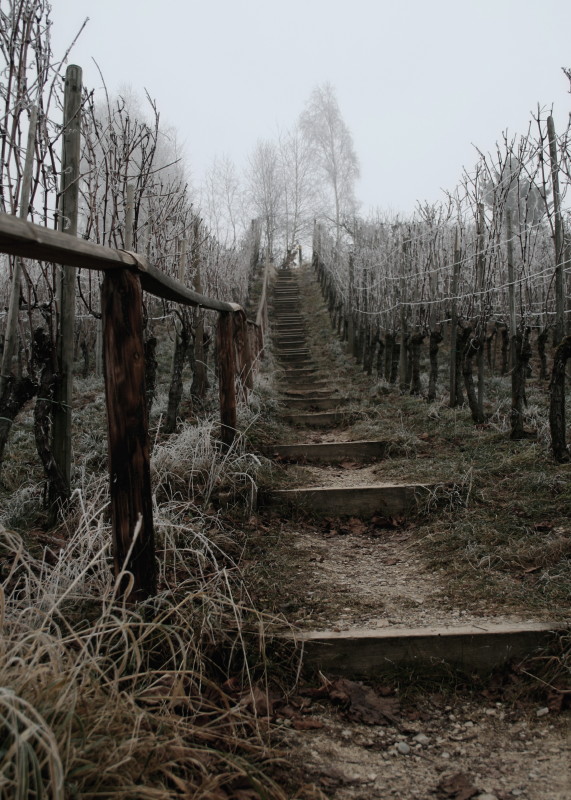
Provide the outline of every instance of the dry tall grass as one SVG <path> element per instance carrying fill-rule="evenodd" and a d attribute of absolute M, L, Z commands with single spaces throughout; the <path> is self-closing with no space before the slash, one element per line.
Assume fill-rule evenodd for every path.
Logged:
<path fill-rule="evenodd" d="M 55 798 L 225 798 L 286 797 L 268 775 L 268 763 L 275 762 L 266 722 L 248 710 L 248 687 L 265 685 L 266 643 L 271 637 L 272 620 L 253 609 L 235 557 L 242 545 L 211 505 L 221 486 L 250 501 L 254 498 L 259 459 L 246 453 L 240 443 L 225 455 L 216 445 L 211 421 L 195 426 L 184 425 L 179 433 L 153 449 L 155 515 L 159 569 L 159 594 L 139 607 L 128 607 L 118 599 L 111 571 L 110 531 L 107 519 L 106 476 L 85 477 L 64 525 L 49 535 L 40 531 L 20 534 L 3 528 L 0 540 L 0 795 L 3 799 Z M 228 677 L 245 690 L 240 700 L 232 699 L 221 687 Z M 14 509 L 5 508 L 4 519 L 14 518 Z"/>

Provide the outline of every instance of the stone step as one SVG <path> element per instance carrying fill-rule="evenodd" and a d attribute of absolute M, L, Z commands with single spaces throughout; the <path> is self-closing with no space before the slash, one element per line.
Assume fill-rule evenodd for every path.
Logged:
<path fill-rule="evenodd" d="M 337 463 L 341 461 L 366 461 L 384 458 L 391 445 L 391 441 L 355 441 L 353 442 L 299 443 L 288 445 L 277 445 L 267 448 L 266 454 L 284 459 L 289 461 L 302 462 L 312 461 L 324 463 Z"/>
<path fill-rule="evenodd" d="M 375 629 L 354 628 L 344 631 L 302 631 L 295 634 L 296 642 L 303 642 L 305 666 L 329 674 L 371 679 L 403 667 L 435 668 L 446 665 L 470 674 L 474 672 L 485 675 L 511 661 L 520 661 L 532 655 L 540 648 L 548 648 L 559 634 L 568 634 L 570 626 L 555 622 L 529 622 L 497 623 L 483 619 L 475 623 L 458 626 L 409 628 L 389 626 Z"/>

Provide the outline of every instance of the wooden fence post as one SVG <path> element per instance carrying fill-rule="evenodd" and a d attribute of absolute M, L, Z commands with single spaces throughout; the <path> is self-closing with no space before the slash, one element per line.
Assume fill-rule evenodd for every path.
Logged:
<path fill-rule="evenodd" d="M 145 389 L 145 370 L 141 284 L 138 276 L 127 269 L 106 271 L 102 287 L 103 344 L 108 433 L 109 465 L 114 567 L 116 577 L 125 569 L 133 575 L 134 582 L 126 598 L 131 601 L 143 600 L 156 592 L 156 576 L 148 435 L 148 420 Z M 124 580 L 120 590 L 122 594 L 127 591 L 128 581 Z M 138 525 L 139 531 L 135 542 L 134 535 Z"/>
<path fill-rule="evenodd" d="M 223 311 L 219 313 L 217 328 L 217 347 L 221 425 L 221 441 L 228 447 L 232 445 L 235 437 L 237 420 L 236 413 L 236 390 L 235 381 L 236 373 L 233 335 L 234 327 L 233 312 Z"/>
<path fill-rule="evenodd" d="M 64 266 L 59 270 L 59 312 L 57 342 L 57 354 L 60 379 L 56 387 L 53 417 L 52 446 L 54 460 L 63 478 L 66 494 L 70 492 L 72 451 L 71 434 L 72 417 L 73 353 L 75 313 L 75 296 L 76 267 Z M 82 69 L 71 64 L 67 69 L 65 81 L 61 181 L 58 224 L 59 230 L 73 236 L 77 236 L 80 162 Z M 55 496 L 54 489 L 50 485 L 50 505 L 63 498 Z"/>
<path fill-rule="evenodd" d="M 458 296 L 461 261 L 460 238 L 458 228 L 455 233 L 454 256 L 453 272 L 451 292 L 452 296 L 451 309 L 450 336 L 450 387 L 449 404 L 450 408 L 455 408 L 458 403 L 458 398 L 457 385 L 459 378 L 457 367 L 457 345 L 458 323 Z"/>
<path fill-rule="evenodd" d="M 563 220 L 561 210 L 561 198 L 559 182 L 558 146 L 553 117 L 549 115 L 547 121 L 551 169 L 552 193 L 554 223 L 555 271 L 555 344 L 559 345 L 563 339 L 565 332 L 565 295 L 563 261 L 564 239 Z"/>
<path fill-rule="evenodd" d="M 248 392 L 253 390 L 253 361 L 251 351 L 246 314 L 242 311 L 234 313 L 234 331 L 236 348 L 237 362 L 239 372 L 240 382 L 243 388 L 246 402 L 248 396 Z"/>

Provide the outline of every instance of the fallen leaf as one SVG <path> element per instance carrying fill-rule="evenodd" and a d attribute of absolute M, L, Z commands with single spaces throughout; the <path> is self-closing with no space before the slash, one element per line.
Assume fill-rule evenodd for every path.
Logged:
<path fill-rule="evenodd" d="M 254 687 L 242 696 L 241 702 L 246 708 L 250 709 L 255 716 L 265 717 L 273 715 L 273 704 L 267 693 L 256 687 Z"/>
<path fill-rule="evenodd" d="M 449 776 L 443 777 L 437 787 L 442 796 L 456 800 L 468 800 L 478 794 L 479 790 L 473 786 L 470 776 L 465 773 L 460 772 Z"/>
<path fill-rule="evenodd" d="M 393 723 L 398 722 L 395 717 L 400 708 L 398 699 L 394 697 L 382 697 L 373 689 L 360 682 L 351 681 L 347 679 L 340 678 L 332 682 L 329 696 L 332 701 L 348 706 L 346 713 L 350 720 L 370 725 L 376 725 L 383 724 L 389 721 Z"/>
<path fill-rule="evenodd" d="M 320 720 L 313 717 L 309 717 L 307 716 L 303 717 L 299 716 L 292 719 L 292 727 L 296 730 L 300 731 L 316 729 L 320 729 L 324 727 L 324 723 Z"/>
<path fill-rule="evenodd" d="M 359 467 L 359 463 L 352 461 L 344 461 L 342 462 L 338 465 L 344 469 L 355 469 Z"/>
<path fill-rule="evenodd" d="M 548 532 L 553 530 L 554 526 L 552 523 L 545 521 L 534 524 L 534 530 L 538 532 Z"/>

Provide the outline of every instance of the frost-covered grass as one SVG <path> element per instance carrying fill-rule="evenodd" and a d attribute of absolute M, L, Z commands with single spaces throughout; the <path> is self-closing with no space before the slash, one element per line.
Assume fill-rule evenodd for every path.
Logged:
<path fill-rule="evenodd" d="M 221 509 L 232 508 L 248 513 L 256 497 L 258 473 L 263 464 L 242 435 L 228 452 L 216 440 L 218 425 L 213 418 L 181 423 L 176 433 L 165 439 L 158 433 L 166 402 L 164 390 L 159 393 L 151 421 L 154 432 L 152 464 L 154 514 L 158 576 L 158 596 L 134 607 L 121 602 L 113 576 L 108 505 L 105 421 L 100 381 L 81 382 L 74 416 L 75 488 L 68 511 L 56 530 L 43 530 L 41 470 L 34 455 L 30 410 L 19 423 L 8 449 L 0 533 L 0 795 L 7 798 L 130 798 L 223 797 L 237 791 L 286 800 L 286 792 L 268 776 L 273 759 L 267 727 L 260 724 L 247 702 L 252 691 L 267 692 L 267 664 L 276 621 L 255 608 L 239 565 L 245 536 Z M 262 379 L 249 409 L 240 413 L 252 427 L 266 410 L 271 392 Z M 296 668 L 294 648 L 279 647 L 284 669 Z M 222 686 L 230 677 L 233 689 L 231 697 Z"/>

